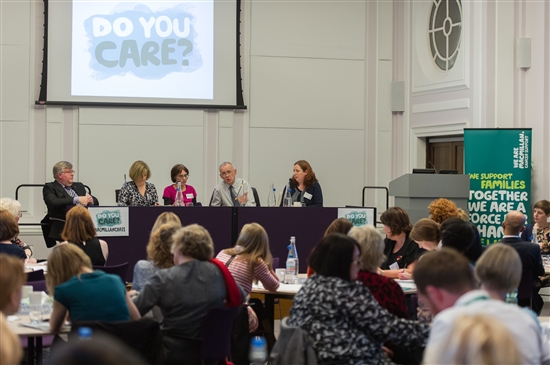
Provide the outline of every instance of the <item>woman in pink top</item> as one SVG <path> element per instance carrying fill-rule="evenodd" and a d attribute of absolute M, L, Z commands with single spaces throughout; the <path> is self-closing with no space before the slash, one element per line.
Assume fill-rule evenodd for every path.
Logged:
<path fill-rule="evenodd" d="M 164 190 L 163 195 L 163 199 L 170 199 L 170 205 L 174 204 L 176 195 L 177 181 L 181 181 L 181 187 L 183 195 L 184 205 L 195 205 L 197 201 L 196 200 L 197 193 L 193 187 L 187 184 L 189 176 L 189 171 L 187 167 L 182 164 L 175 164 L 171 170 L 171 179 L 174 184 L 167 186 Z M 168 205 L 166 200 L 165 205 Z"/>

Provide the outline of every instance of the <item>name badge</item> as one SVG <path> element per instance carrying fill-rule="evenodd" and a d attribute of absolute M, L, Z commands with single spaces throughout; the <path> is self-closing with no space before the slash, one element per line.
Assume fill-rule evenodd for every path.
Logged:
<path fill-rule="evenodd" d="M 391 270 L 395 270 L 399 269 L 399 264 L 396 262 L 395 262 L 389 266 L 390 271 Z"/>
<path fill-rule="evenodd" d="M 312 198 L 312 194 L 305 192 L 303 196 L 304 196 L 305 199 L 311 200 Z"/>
<path fill-rule="evenodd" d="M 186 198 L 189 199 L 193 199 L 194 197 L 195 196 L 191 193 L 187 193 L 189 194 L 186 194 Z"/>

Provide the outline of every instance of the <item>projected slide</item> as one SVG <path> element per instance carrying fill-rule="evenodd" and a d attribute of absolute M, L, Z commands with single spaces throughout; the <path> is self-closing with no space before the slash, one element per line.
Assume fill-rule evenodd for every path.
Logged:
<path fill-rule="evenodd" d="M 72 11 L 71 89 L 71 96 L 124 97 L 188 99 L 214 99 L 214 1 L 178 2 L 136 1 L 134 2 L 73 0 Z"/>

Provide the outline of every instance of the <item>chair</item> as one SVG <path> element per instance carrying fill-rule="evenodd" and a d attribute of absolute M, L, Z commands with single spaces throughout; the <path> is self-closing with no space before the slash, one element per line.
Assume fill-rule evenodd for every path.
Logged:
<path fill-rule="evenodd" d="M 118 275 L 122 280 L 124 284 L 126 283 L 126 279 L 128 267 L 129 263 L 127 262 L 122 264 L 113 266 L 93 266 L 94 271 L 95 270 L 101 270 L 107 273 L 112 274 Z"/>
<path fill-rule="evenodd" d="M 44 271 L 45 270 L 38 270 L 36 271 L 28 272 L 27 275 L 27 282 L 45 281 L 43 280 L 45 280 Z"/>
<path fill-rule="evenodd" d="M 231 337 L 233 328 L 233 324 L 237 314 L 238 308 L 213 308 L 206 316 L 203 320 L 200 331 L 200 336 L 202 340 L 200 352 L 201 359 L 204 365 L 212 365 L 217 364 L 222 360 L 229 356 L 231 352 Z"/>
<path fill-rule="evenodd" d="M 47 293 L 47 289 L 46 282 L 45 280 L 41 280 L 37 281 L 29 281 L 25 284 L 30 285 L 33 287 L 33 291 L 35 292 L 39 291 L 43 291 Z"/>
<path fill-rule="evenodd" d="M 518 304 L 522 307 L 527 307 L 532 308 L 533 286 L 533 273 L 529 270 L 522 270 L 522 273 L 520 283 L 518 287 L 518 294 L 517 298 L 518 300 Z"/>
<path fill-rule="evenodd" d="M 162 337 L 159 323 L 150 318 L 143 318 L 136 321 L 102 322 L 104 321 L 81 321 L 73 323 L 69 337 L 69 341 L 78 341 L 78 329 L 81 327 L 88 327 L 92 329 L 93 333 L 99 332 L 103 332 L 115 337 L 134 350 L 144 358 L 149 364 L 158 364 L 162 363 Z"/>
<path fill-rule="evenodd" d="M 260 199 L 257 192 L 256 188 L 252 187 L 251 187 L 256 204 L 257 207 L 261 207 L 260 200 Z"/>
<path fill-rule="evenodd" d="M 119 199 L 119 194 L 120 196 L 121 189 L 115 189 L 115 203 L 118 203 Z"/>

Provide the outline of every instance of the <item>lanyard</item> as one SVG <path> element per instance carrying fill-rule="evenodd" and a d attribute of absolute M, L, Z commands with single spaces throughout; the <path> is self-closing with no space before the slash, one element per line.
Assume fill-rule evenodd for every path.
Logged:
<path fill-rule="evenodd" d="M 463 306 L 467 306 L 473 303 L 479 301 L 488 300 L 491 298 L 486 295 L 481 295 L 474 298 L 473 298 L 467 302 L 462 305 Z"/>

